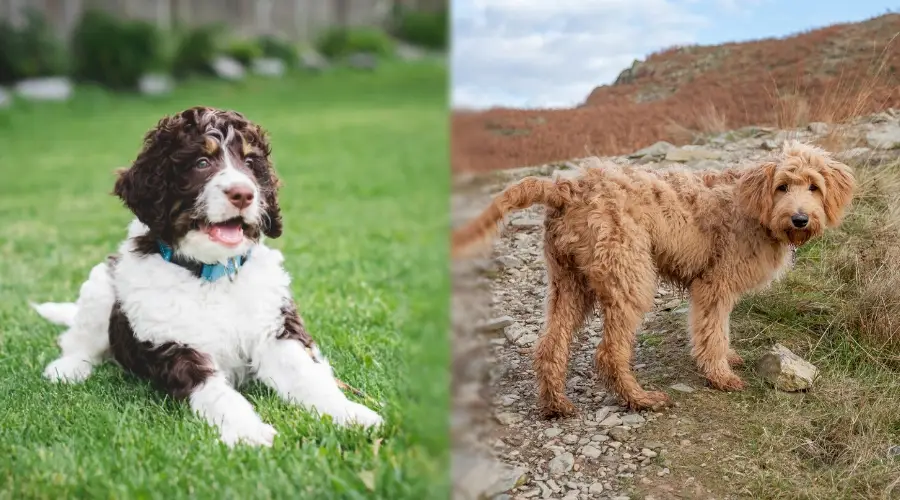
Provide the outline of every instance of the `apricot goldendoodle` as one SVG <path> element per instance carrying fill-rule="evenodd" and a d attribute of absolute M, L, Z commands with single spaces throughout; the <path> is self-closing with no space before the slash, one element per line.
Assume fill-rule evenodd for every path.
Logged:
<path fill-rule="evenodd" d="M 598 305 L 604 318 L 603 338 L 596 350 L 595 361 L 598 374 L 633 409 L 666 407 L 671 401 L 665 393 L 644 391 L 635 378 L 631 366 L 635 334 L 645 314 L 652 309 L 659 277 L 689 291 L 692 354 L 702 374 L 719 390 L 741 390 L 745 384 L 731 369 L 744 361 L 729 346 L 729 314 L 743 293 L 768 285 L 790 265 L 793 249 L 839 224 L 856 186 L 851 169 L 817 147 L 789 140 L 775 160 L 752 167 L 701 172 L 678 169 L 667 170 L 610 164 L 585 170 L 579 178 L 553 180 L 530 177 L 506 189 L 480 216 L 452 233 L 452 253 L 459 257 L 465 249 L 492 237 L 507 213 L 537 204 L 546 205 L 544 249 L 549 285 L 545 328 L 534 353 L 541 410 L 545 416 L 566 416 L 576 411 L 564 393 L 571 338 Z"/>

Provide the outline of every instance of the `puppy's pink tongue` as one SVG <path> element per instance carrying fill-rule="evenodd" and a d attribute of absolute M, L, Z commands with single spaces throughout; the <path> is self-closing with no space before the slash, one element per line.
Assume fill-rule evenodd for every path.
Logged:
<path fill-rule="evenodd" d="M 230 246 L 235 246 L 241 243 L 243 239 L 243 230 L 241 226 L 236 224 L 234 225 L 215 225 L 210 228 L 208 232 L 210 239 L 219 243 Z"/>

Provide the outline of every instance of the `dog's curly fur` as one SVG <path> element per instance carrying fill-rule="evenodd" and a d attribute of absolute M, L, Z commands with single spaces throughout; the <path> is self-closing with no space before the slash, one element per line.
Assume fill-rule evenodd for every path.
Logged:
<path fill-rule="evenodd" d="M 138 240 L 138 247 L 148 253 L 155 253 L 157 238 L 174 245 L 203 216 L 197 203 L 199 193 L 218 169 L 197 170 L 194 164 L 198 157 L 217 155 L 220 142 L 227 142 L 235 157 L 243 159 L 245 164 L 236 166 L 258 183 L 264 214 L 259 224 L 245 225 L 245 235 L 253 241 L 258 241 L 260 232 L 270 238 L 278 238 L 282 232 L 282 221 L 277 195 L 280 181 L 271 162 L 271 148 L 266 131 L 260 126 L 248 120 L 237 111 L 196 106 L 171 116 L 165 116 L 145 134 L 142 149 L 130 168 L 119 170 L 113 193 L 150 229 L 147 236 Z M 229 128 L 239 140 L 225 141 Z"/>
<path fill-rule="evenodd" d="M 658 277 L 689 291 L 692 353 L 701 372 L 715 389 L 740 391 L 745 384 L 731 369 L 743 361 L 729 346 L 729 314 L 743 293 L 764 287 L 788 268 L 794 249 L 839 224 L 856 187 L 852 170 L 819 148 L 789 140 L 778 158 L 754 167 L 699 172 L 682 169 L 656 170 L 645 167 L 606 165 L 586 170 L 579 178 L 551 180 L 529 177 L 507 189 L 478 217 L 452 234 L 452 251 L 455 257 L 496 233 L 497 225 L 509 212 L 538 204 L 546 205 L 544 245 L 548 279 L 546 326 L 534 354 L 540 406 L 545 416 L 566 416 L 576 411 L 564 392 L 571 338 L 598 305 L 604 317 L 604 334 L 595 356 L 597 373 L 633 409 L 660 408 L 671 404 L 666 393 L 644 391 L 630 369 L 635 334 L 645 314 L 653 307 Z"/>

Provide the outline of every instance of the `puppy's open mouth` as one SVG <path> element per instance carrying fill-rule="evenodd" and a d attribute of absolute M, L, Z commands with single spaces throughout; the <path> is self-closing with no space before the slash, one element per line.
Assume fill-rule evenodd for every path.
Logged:
<path fill-rule="evenodd" d="M 207 234 L 210 240 L 225 246 L 232 247 L 238 246 L 243 242 L 244 236 L 244 221 L 239 216 L 222 222 L 214 223 L 199 223 L 199 229 Z"/>

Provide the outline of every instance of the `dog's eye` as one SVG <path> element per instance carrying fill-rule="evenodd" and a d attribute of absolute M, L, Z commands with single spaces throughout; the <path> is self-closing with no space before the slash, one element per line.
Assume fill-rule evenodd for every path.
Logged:
<path fill-rule="evenodd" d="M 254 158 L 252 157 L 246 157 L 244 161 L 245 166 L 249 167 L 253 167 L 252 166 L 254 162 Z"/>
<path fill-rule="evenodd" d="M 811 184 L 809 187 L 809 190 L 812 191 L 817 191 L 819 189 L 815 184 Z"/>
<path fill-rule="evenodd" d="M 195 168 L 200 169 L 205 169 L 209 167 L 209 160 L 206 158 L 199 158 L 195 164 Z"/>
<path fill-rule="evenodd" d="M 788 186 L 785 184 L 781 184 L 776 188 L 778 191 L 785 192 L 788 190 Z"/>

